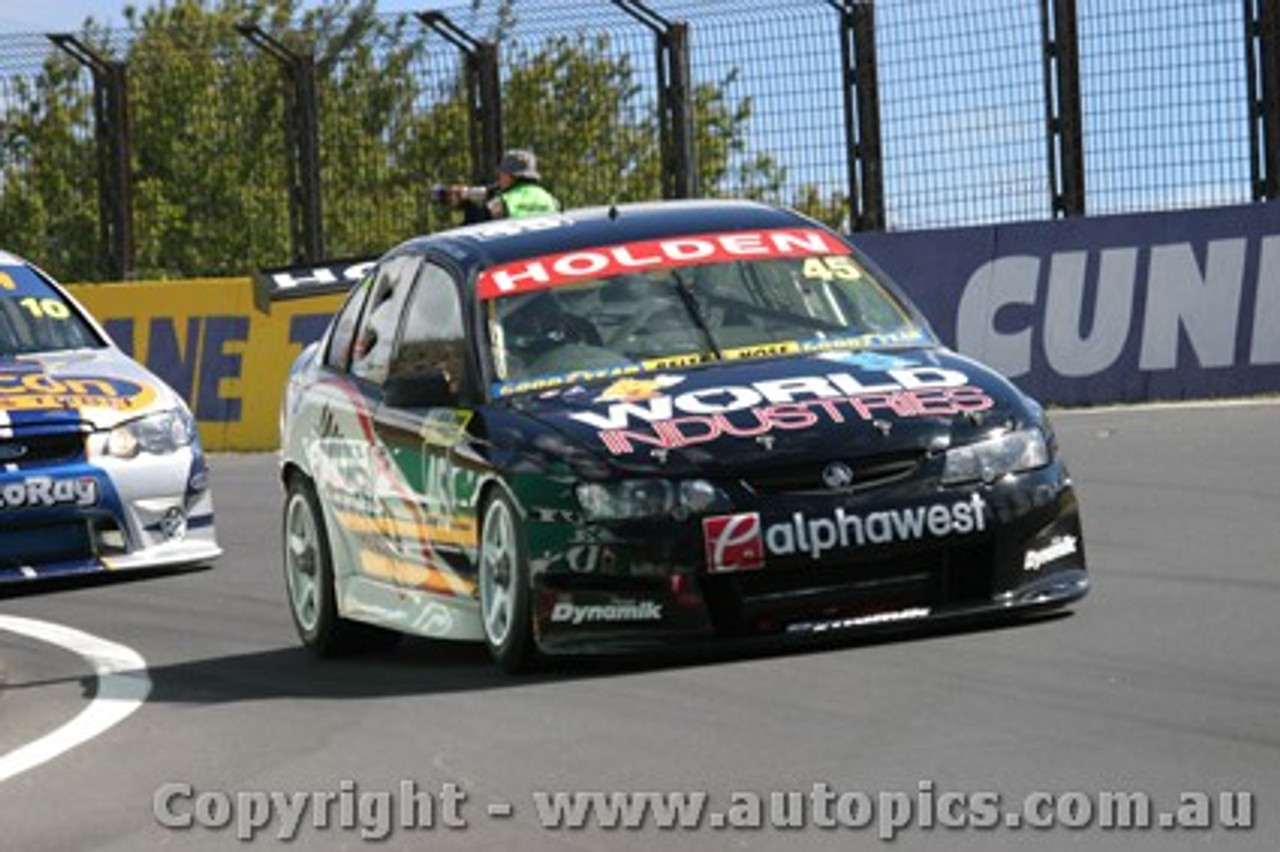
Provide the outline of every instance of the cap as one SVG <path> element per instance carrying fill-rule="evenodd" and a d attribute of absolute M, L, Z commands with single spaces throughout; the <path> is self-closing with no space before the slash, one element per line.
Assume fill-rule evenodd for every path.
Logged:
<path fill-rule="evenodd" d="M 536 157 L 531 151 L 520 149 L 512 149 L 504 153 L 497 170 L 502 173 L 506 173 L 517 178 L 539 179 Z"/>

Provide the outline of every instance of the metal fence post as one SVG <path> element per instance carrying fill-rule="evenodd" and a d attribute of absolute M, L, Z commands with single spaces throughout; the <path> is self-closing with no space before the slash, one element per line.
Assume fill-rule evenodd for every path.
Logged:
<path fill-rule="evenodd" d="M 313 55 L 294 52 L 254 24 L 240 24 L 235 28 L 249 41 L 279 62 L 290 85 L 286 90 L 285 126 L 288 167 L 290 177 L 289 200 L 292 248 L 296 262 L 315 262 L 324 258 L 324 250 L 321 187 L 319 119 L 316 67 Z"/>
<path fill-rule="evenodd" d="M 1081 97 L 1080 92 L 1080 71 L 1075 0 L 1040 0 L 1046 117 L 1049 185 L 1051 208 L 1054 215 L 1083 216 L 1086 211 Z"/>
<path fill-rule="evenodd" d="M 886 222 L 884 195 L 875 26 L 873 0 L 826 0 L 839 13 L 841 52 L 841 84 L 843 101 L 849 213 L 851 230 L 882 230 Z"/>
<path fill-rule="evenodd" d="M 57 46 L 91 71 L 94 83 L 95 144 L 97 159 L 99 221 L 99 240 L 104 252 L 104 265 L 101 271 L 108 279 L 125 280 L 132 277 L 134 260 L 131 149 L 128 102 L 128 76 L 126 63 L 103 58 L 74 36 L 63 34 L 47 36 Z"/>
<path fill-rule="evenodd" d="M 699 195 L 699 182 L 694 121 L 694 95 L 691 78 L 690 33 L 687 23 L 669 21 L 636 0 L 611 0 L 614 4 L 650 29 L 655 34 L 660 146 L 663 165 L 662 188 L 664 198 L 691 198 Z"/>
<path fill-rule="evenodd" d="M 493 169 L 501 157 L 503 148 L 502 131 L 501 89 L 499 71 L 499 48 L 495 42 L 476 39 L 455 25 L 442 12 L 416 12 L 416 17 L 427 27 L 438 33 L 462 52 L 465 64 L 465 82 L 468 108 L 471 119 L 469 127 L 473 176 L 473 182 L 478 185 L 488 184 L 493 178 Z"/>
<path fill-rule="evenodd" d="M 1280 197 L 1280 2 L 1276 0 L 1245 0 L 1247 82 L 1250 126 L 1250 160 L 1253 201 L 1274 200 Z"/>

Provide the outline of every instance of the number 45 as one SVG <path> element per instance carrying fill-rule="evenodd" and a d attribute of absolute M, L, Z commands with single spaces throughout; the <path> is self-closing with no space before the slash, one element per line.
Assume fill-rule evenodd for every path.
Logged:
<path fill-rule="evenodd" d="M 809 257 L 805 259 L 802 269 L 802 274 L 805 278 L 822 280 L 828 282 L 834 279 L 853 281 L 861 277 L 861 272 L 850 257 L 836 255 L 824 257 Z"/>

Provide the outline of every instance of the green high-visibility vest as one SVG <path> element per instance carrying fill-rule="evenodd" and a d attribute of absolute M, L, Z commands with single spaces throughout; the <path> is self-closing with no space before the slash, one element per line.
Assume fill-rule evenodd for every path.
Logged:
<path fill-rule="evenodd" d="M 561 208 L 558 200 L 544 188 L 536 183 L 519 182 L 500 194 L 500 198 L 506 210 L 507 216 L 512 218 L 558 212 Z"/>

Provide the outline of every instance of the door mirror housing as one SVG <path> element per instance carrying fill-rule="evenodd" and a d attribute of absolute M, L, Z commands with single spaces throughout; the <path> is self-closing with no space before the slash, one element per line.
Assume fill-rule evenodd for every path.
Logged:
<path fill-rule="evenodd" d="M 457 396 L 453 389 L 448 372 L 440 364 L 395 375 L 387 379 L 383 386 L 383 403 L 391 407 L 404 408 L 454 407 L 457 403 Z"/>

